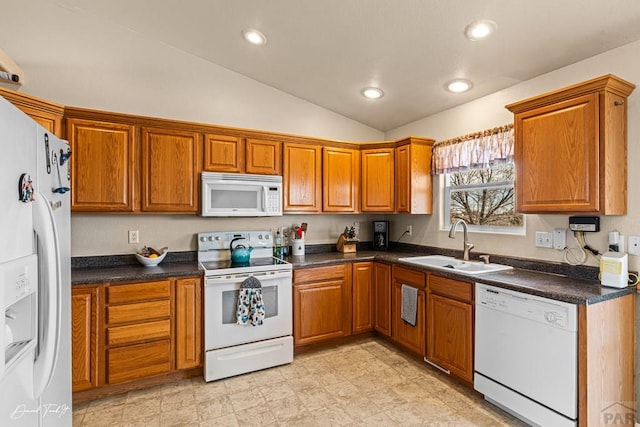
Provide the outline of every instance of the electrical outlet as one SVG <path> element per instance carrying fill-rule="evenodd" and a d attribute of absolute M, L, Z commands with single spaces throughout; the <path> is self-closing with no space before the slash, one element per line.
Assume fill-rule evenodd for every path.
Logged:
<path fill-rule="evenodd" d="M 138 244 L 139 242 L 139 231 L 137 230 L 129 230 L 128 233 L 128 243 L 131 244 Z"/>
<path fill-rule="evenodd" d="M 410 236 L 412 236 L 412 225 L 407 225 L 406 228 L 406 233 Z"/>
<path fill-rule="evenodd" d="M 542 232 L 538 231 L 537 233 L 536 231 L 536 242 L 535 240 L 536 247 L 547 248 L 553 248 L 553 233 L 547 232 Z"/>
<path fill-rule="evenodd" d="M 628 236 L 628 253 L 631 255 L 640 255 L 640 237 L 638 236 Z"/>

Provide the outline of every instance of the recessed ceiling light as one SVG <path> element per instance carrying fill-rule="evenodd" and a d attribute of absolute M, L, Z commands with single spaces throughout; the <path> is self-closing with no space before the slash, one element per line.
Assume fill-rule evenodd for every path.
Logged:
<path fill-rule="evenodd" d="M 465 35 L 469 40 L 474 41 L 484 40 L 488 37 L 495 31 L 497 27 L 496 23 L 490 20 L 480 20 L 470 23 L 465 29 Z"/>
<path fill-rule="evenodd" d="M 262 45 L 266 44 L 266 38 L 264 34 L 257 30 L 249 29 L 251 30 L 246 30 L 242 32 L 242 34 L 243 38 L 249 42 L 255 45 Z"/>
<path fill-rule="evenodd" d="M 470 81 L 462 79 L 455 79 L 457 80 L 453 80 L 446 84 L 446 89 L 451 92 L 456 93 L 460 93 L 465 92 L 471 89 L 473 85 Z"/>
<path fill-rule="evenodd" d="M 374 87 L 366 87 L 368 88 L 364 88 L 361 92 L 363 96 L 369 99 L 377 99 L 381 98 L 384 94 L 384 93 L 381 89 Z"/>

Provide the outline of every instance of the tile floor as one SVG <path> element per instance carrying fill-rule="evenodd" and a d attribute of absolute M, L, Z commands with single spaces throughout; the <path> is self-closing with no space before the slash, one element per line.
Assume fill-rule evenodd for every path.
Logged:
<path fill-rule="evenodd" d="M 490 426 L 525 426 L 521 422 L 486 402 L 432 367 L 402 354 L 383 340 L 372 338 L 333 348 L 309 352 L 297 356 L 292 364 L 209 383 L 205 383 L 200 377 L 75 405 L 73 409 L 73 426 L 243 426 Z"/>

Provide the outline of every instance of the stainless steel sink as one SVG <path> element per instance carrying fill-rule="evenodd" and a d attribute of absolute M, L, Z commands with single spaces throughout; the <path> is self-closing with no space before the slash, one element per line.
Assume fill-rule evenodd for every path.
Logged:
<path fill-rule="evenodd" d="M 423 256 L 399 258 L 399 260 L 421 266 L 429 267 L 441 270 L 452 271 L 462 274 L 474 275 L 512 269 L 513 267 L 506 265 L 491 263 L 487 263 L 476 261 L 465 261 L 452 257 L 437 255 L 430 255 L 428 256 Z"/>

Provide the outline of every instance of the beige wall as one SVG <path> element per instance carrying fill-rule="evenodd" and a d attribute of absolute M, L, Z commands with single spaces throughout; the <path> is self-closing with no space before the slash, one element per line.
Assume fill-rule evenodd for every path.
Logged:
<path fill-rule="evenodd" d="M 305 242 L 315 244 L 327 243 L 335 244 L 339 235 L 346 226 L 350 226 L 357 222 L 360 230 L 358 237 L 363 241 L 370 241 L 372 236 L 371 223 L 372 219 L 382 219 L 382 216 L 364 215 L 288 215 L 280 217 L 258 218 L 204 218 L 187 215 L 133 215 L 111 216 L 74 215 L 72 221 L 72 256 L 82 256 L 132 253 L 144 245 L 155 247 L 169 246 L 170 251 L 188 251 L 197 249 L 196 233 L 201 232 L 222 231 L 269 230 L 274 232 L 280 227 L 288 228 L 306 222 L 308 226 Z M 140 245 L 127 244 L 128 230 L 139 230 Z"/>
<path fill-rule="evenodd" d="M 512 114 L 503 107 L 507 104 L 606 74 L 611 73 L 640 86 L 640 42 L 636 42 L 538 77 L 466 104 L 420 120 L 388 132 L 385 137 L 392 139 L 407 135 L 428 135 L 437 141 L 509 123 L 513 120 Z M 624 216 L 601 216 L 601 232 L 587 234 L 587 243 L 602 252 L 607 248 L 609 231 L 617 230 L 622 234 L 640 236 L 640 146 L 640 89 L 636 89 L 628 99 L 628 214 Z M 535 248 L 535 232 L 568 227 L 568 215 L 526 215 L 526 236 L 505 236 L 477 233 L 470 234 L 470 241 L 476 245 L 474 251 L 562 262 L 563 251 Z M 462 249 L 462 242 L 458 236 L 455 240 L 448 239 L 447 231 L 440 230 L 441 217 L 439 212 L 431 216 L 394 216 L 388 218 L 394 221 L 395 229 L 402 230 L 406 224 L 413 224 L 413 236 L 404 238 L 403 241 L 458 249 Z M 640 256 L 629 256 L 630 269 L 640 270 Z M 435 179 L 435 200 L 439 200 L 441 180 Z M 572 248 L 578 246 L 571 233 L 566 240 Z M 587 265 L 598 265 L 591 258 Z"/>

